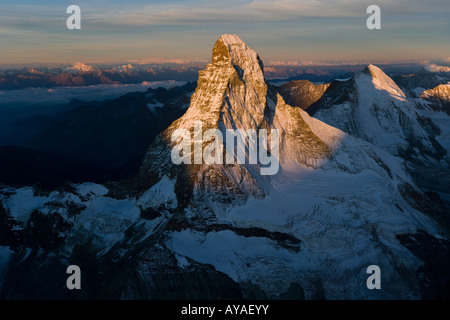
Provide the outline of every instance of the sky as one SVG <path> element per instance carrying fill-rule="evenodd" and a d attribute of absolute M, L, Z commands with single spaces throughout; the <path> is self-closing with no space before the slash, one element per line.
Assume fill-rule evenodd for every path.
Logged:
<path fill-rule="evenodd" d="M 31 0 L 0 0 L 0 64 L 67 63 L 79 62 L 94 63 L 135 62 L 133 63 L 209 61 L 214 43 L 224 33 L 238 34 L 252 49 L 258 52 L 264 62 L 282 63 L 296 61 L 304 63 L 347 62 L 380 63 L 415 62 L 450 59 L 450 0 L 444 0 L 240 0 L 180 0 L 170 1 L 110 0 L 73 0 L 67 1 Z M 69 5 L 78 5 L 81 10 L 81 30 L 68 30 L 66 26 L 67 15 L 66 10 Z M 369 30 L 366 26 L 366 21 L 370 14 L 366 13 L 367 6 L 377 4 L 381 10 L 381 30 Z"/>

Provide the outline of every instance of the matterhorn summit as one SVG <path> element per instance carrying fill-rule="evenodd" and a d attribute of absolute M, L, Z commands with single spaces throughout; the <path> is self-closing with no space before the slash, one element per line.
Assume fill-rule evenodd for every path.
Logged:
<path fill-rule="evenodd" d="M 320 166 L 339 143 L 343 133 L 311 117 L 301 109 L 287 105 L 279 94 L 269 85 L 264 77 L 263 64 L 256 52 L 251 49 L 237 35 L 222 35 L 214 45 L 211 63 L 203 70 L 199 72 L 198 86 L 192 98 L 187 112 L 158 137 L 149 149 L 140 173 L 141 188 L 147 188 L 165 176 L 182 180 L 185 191 L 190 193 L 194 189 L 204 196 L 207 190 L 211 191 L 208 196 L 216 198 L 228 193 L 245 199 L 249 195 L 260 197 L 269 192 L 271 181 L 277 174 L 266 176 L 259 174 L 265 170 L 260 161 L 250 161 L 251 138 L 244 141 L 240 151 L 246 151 L 243 163 L 204 164 L 190 164 L 174 165 L 171 160 L 171 150 L 175 145 L 172 138 L 175 131 L 181 129 L 193 131 L 198 122 L 202 124 L 202 130 L 211 129 L 219 130 L 224 138 L 223 147 L 225 151 L 231 142 L 226 140 L 227 132 L 254 132 L 257 136 L 261 130 L 266 130 L 268 151 L 276 164 L 271 163 L 277 173 L 298 166 L 314 168 Z M 274 150 L 272 143 L 277 143 L 277 150 Z M 203 140 L 203 151 L 207 141 Z"/>

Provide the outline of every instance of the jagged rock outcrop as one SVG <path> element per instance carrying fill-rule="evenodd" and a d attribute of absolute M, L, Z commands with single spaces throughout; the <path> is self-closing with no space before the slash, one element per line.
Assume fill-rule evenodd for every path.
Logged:
<path fill-rule="evenodd" d="M 422 92 L 419 97 L 429 102 L 429 107 L 437 111 L 441 111 L 445 112 L 450 115 L 450 84 L 441 84 L 432 89 L 426 90 Z"/>

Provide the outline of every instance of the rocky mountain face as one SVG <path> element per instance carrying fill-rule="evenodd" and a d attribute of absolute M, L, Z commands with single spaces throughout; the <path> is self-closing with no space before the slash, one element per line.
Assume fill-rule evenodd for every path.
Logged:
<path fill-rule="evenodd" d="M 329 83 L 321 85 L 315 85 L 307 80 L 299 80 L 295 81 L 291 81 L 285 84 L 281 85 L 279 89 L 279 93 L 288 104 L 294 106 L 299 107 L 305 110 L 312 104 L 321 98 L 323 94 L 329 86 Z"/>
<path fill-rule="evenodd" d="M 434 138 L 433 124 L 417 116 L 400 88 L 376 66 L 370 66 L 350 79 L 331 83 L 321 98 L 305 110 L 286 103 L 279 91 L 265 80 L 263 62 L 237 35 L 222 35 L 213 46 L 212 62 L 199 73 L 198 83 L 187 111 L 156 137 L 144 156 L 136 187 L 130 182 L 66 184 L 51 191 L 30 187 L 17 188 L 0 186 L 0 230 L 5 230 L 0 240 L 0 298 L 39 298 L 191 299 L 265 299 L 413 299 L 445 296 L 447 284 L 429 288 L 429 283 L 445 283 L 446 264 L 433 261 L 424 249 L 431 245 L 442 263 L 449 260 L 447 217 L 437 214 L 445 209 L 445 205 L 434 202 L 417 185 L 405 164 L 405 157 L 417 164 L 442 160 L 446 151 Z M 259 155 L 253 162 L 251 139 L 243 140 L 244 161 L 225 161 L 229 153 L 219 153 L 234 143 L 226 133 L 267 130 L 266 146 L 258 144 L 277 170 L 264 175 L 269 163 Z M 79 265 L 83 273 L 82 291 L 71 291 L 64 288 L 68 264 Z M 368 290 L 366 268 L 377 264 L 382 271 L 382 290 Z M 184 138 L 183 162 L 175 163 L 173 155 Z M 208 164 L 204 158 L 196 156 L 208 154 L 217 161 Z M 207 129 L 213 129 L 214 135 L 205 136 Z M 158 103 L 151 100 L 152 109 Z"/>
<path fill-rule="evenodd" d="M 436 86 L 436 87 L 422 92 L 419 97 L 429 102 L 428 106 L 437 111 L 442 111 L 450 115 L 450 84 L 444 84 Z"/>
<path fill-rule="evenodd" d="M 275 129 L 281 132 L 281 140 L 279 162 L 283 165 L 290 162 L 314 166 L 328 155 L 339 138 L 339 133 L 331 128 L 327 130 L 335 135 L 321 139 L 319 130 L 313 130 L 314 126 L 318 127 L 317 122 L 300 109 L 287 105 L 275 89 L 268 85 L 263 74 L 263 65 L 257 54 L 246 46 L 240 39 L 234 36 L 223 36 L 216 43 L 213 49 L 212 63 L 208 65 L 204 71 L 200 72 L 196 91 L 192 97 L 190 106 L 186 113 L 158 137 L 150 148 L 140 172 L 141 189 L 146 189 L 166 175 L 173 179 L 181 169 L 183 173 L 178 176 L 185 188 L 184 192 L 190 194 L 194 188 L 205 197 L 207 192 L 214 198 L 226 194 L 225 201 L 229 201 L 228 195 L 235 196 L 263 196 L 267 193 L 268 181 L 261 177 L 259 164 L 250 164 L 248 153 L 244 165 L 232 165 L 228 166 L 204 164 L 180 168 L 172 163 L 171 150 L 174 146 L 171 137 L 175 130 L 184 129 L 192 131 L 196 121 L 201 121 L 204 129 L 218 129 L 225 138 L 227 130 L 270 130 Z M 203 140 L 202 155 L 206 146 Z M 297 139 L 302 134 L 305 139 Z M 246 141 L 246 148 L 250 147 Z"/>

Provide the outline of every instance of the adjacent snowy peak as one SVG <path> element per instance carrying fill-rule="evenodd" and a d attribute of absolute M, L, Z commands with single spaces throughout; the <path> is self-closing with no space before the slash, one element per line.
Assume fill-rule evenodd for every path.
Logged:
<path fill-rule="evenodd" d="M 370 75 L 370 79 L 375 89 L 382 91 L 388 92 L 392 97 L 402 101 L 406 97 L 402 90 L 398 87 L 396 83 L 379 68 L 371 64 L 370 64 L 357 76 L 360 81 L 368 80 L 367 79 L 363 79 L 362 74 Z"/>
<path fill-rule="evenodd" d="M 417 115 L 414 104 L 408 101 L 404 93 L 391 78 L 376 66 L 368 65 L 363 71 L 355 73 L 353 77 L 346 81 L 334 81 L 319 101 L 314 104 L 308 109 L 308 113 L 319 119 L 352 135 L 363 139 L 386 150 L 394 155 L 400 155 L 415 162 L 429 163 L 432 159 L 439 160 L 445 155 L 445 151 L 434 139 L 435 133 L 424 125 L 424 120 Z"/>

